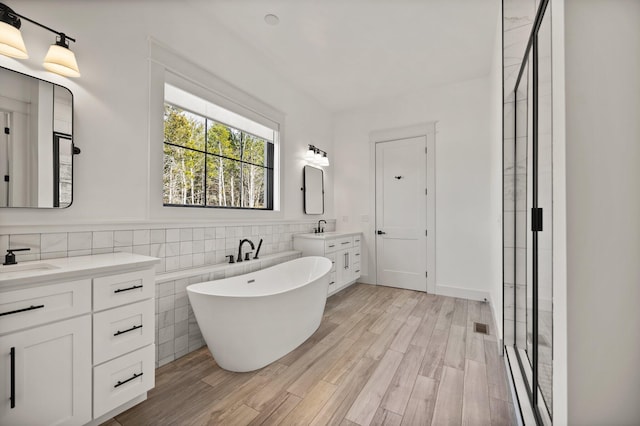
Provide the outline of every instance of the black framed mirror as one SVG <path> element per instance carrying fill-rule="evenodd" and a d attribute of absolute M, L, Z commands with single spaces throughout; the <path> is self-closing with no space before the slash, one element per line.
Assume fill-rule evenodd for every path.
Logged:
<path fill-rule="evenodd" d="M 324 194 L 323 173 L 322 169 L 310 166 L 304 166 L 303 170 L 304 212 L 306 214 L 324 214 Z"/>
<path fill-rule="evenodd" d="M 79 153 L 73 142 L 73 93 L 68 89 L 59 85 L 8 69 L 0 67 L 0 158 L 0 207 L 31 208 L 65 208 L 71 205 L 73 198 L 73 155 Z"/>

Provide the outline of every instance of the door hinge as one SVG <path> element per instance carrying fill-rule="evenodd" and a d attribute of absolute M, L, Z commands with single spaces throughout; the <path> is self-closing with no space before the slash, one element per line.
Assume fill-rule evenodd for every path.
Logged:
<path fill-rule="evenodd" d="M 425 147 L 425 154 L 427 154 L 427 147 Z"/>
<path fill-rule="evenodd" d="M 5 127 L 4 129 L 4 133 L 8 135 L 10 134 L 10 129 L 9 127 Z"/>
<path fill-rule="evenodd" d="M 10 182 L 10 175 L 4 175 L 4 181 L 6 182 Z"/>
<path fill-rule="evenodd" d="M 531 208 L 531 231 L 536 232 L 544 231 L 543 230 L 543 209 L 541 208 Z"/>
<path fill-rule="evenodd" d="M 425 195 L 428 195 L 428 190 L 429 189 L 425 188 Z"/>
<path fill-rule="evenodd" d="M 428 230 L 425 230 L 425 236 L 428 236 Z"/>

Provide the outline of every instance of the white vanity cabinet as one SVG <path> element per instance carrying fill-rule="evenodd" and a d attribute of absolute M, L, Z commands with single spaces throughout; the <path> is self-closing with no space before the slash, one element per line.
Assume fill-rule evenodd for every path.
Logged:
<path fill-rule="evenodd" d="M 93 396 L 93 417 L 98 418 L 153 388 L 155 381 L 154 371 L 155 367 L 155 307 L 154 303 L 155 289 L 154 273 L 152 268 L 120 274 L 110 275 L 93 279 Z"/>
<path fill-rule="evenodd" d="M 329 258 L 333 265 L 330 274 L 328 296 L 333 294 L 354 283 L 361 275 L 361 233 L 321 233 L 319 234 L 299 234 L 294 236 L 294 249 L 301 251 L 303 256 L 323 256 Z"/>
<path fill-rule="evenodd" d="M 0 425 L 82 425 L 91 420 L 91 375 L 86 373 L 91 370 L 91 314 L 86 314 L 79 317 L 32 328 L 0 337 L 0 349 L 2 364 L 0 376 L 4 382 L 0 387 L 0 397 L 2 404 L 0 411 Z"/>
<path fill-rule="evenodd" d="M 75 425 L 98 424 L 146 396 L 146 392 L 154 386 L 155 352 L 154 346 L 155 330 L 155 287 L 153 266 L 158 259 L 124 253 L 22 263 L 14 267 L 0 267 L 0 387 L 0 425 Z"/>

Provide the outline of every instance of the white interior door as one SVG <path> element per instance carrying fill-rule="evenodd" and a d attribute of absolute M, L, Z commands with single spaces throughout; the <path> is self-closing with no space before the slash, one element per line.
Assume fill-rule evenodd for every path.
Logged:
<path fill-rule="evenodd" d="M 427 169 L 426 136 L 408 138 L 376 143 L 376 216 L 377 284 L 413 290 L 427 291 Z"/>

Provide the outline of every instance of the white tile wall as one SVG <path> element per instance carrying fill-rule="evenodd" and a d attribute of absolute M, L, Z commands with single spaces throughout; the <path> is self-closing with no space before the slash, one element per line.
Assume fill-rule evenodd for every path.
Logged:
<path fill-rule="evenodd" d="M 261 254 L 269 254 L 291 250 L 292 246 L 292 236 L 297 233 L 310 232 L 315 225 L 315 221 L 276 224 L 240 225 L 200 227 L 190 227 L 151 229 L 126 229 L 110 231 L 92 231 L 20 234 L 0 235 L 0 249 L 3 254 L 9 248 L 29 248 L 31 251 L 15 253 L 18 261 L 35 260 L 114 252 L 130 252 L 161 258 L 161 265 L 157 268 L 157 273 L 168 272 L 195 266 L 223 263 L 227 255 L 237 255 L 238 241 L 243 238 L 250 238 L 256 246 L 262 238 Z M 329 231 L 335 230 L 335 221 L 330 221 L 326 228 Z"/>

